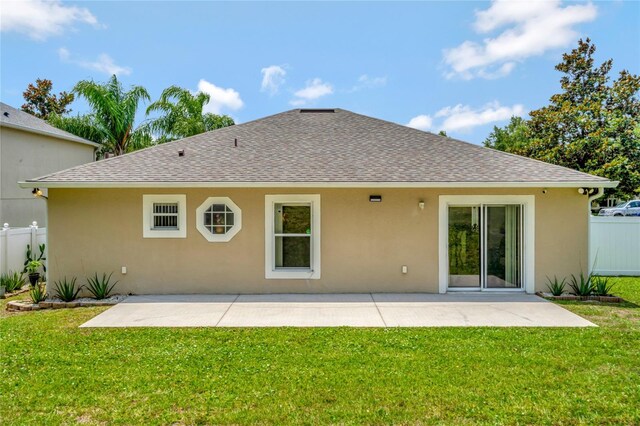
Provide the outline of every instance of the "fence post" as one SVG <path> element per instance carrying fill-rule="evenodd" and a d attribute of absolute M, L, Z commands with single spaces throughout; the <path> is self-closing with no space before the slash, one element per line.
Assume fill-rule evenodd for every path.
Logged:
<path fill-rule="evenodd" d="M 7 272 L 8 268 L 8 238 L 9 225 L 8 223 L 4 223 L 3 227 L 0 231 L 0 242 L 2 245 L 2 253 L 3 255 L 0 264 L 0 274 Z"/>

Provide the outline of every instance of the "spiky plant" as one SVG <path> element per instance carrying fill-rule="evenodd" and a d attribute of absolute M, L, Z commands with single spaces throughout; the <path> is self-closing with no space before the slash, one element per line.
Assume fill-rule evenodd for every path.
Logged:
<path fill-rule="evenodd" d="M 76 299 L 83 286 L 76 288 L 76 278 L 74 277 L 69 281 L 65 276 L 62 280 L 55 282 L 55 286 L 56 296 L 60 299 L 65 302 L 70 302 Z"/>
<path fill-rule="evenodd" d="M 100 279 L 97 274 L 97 272 L 93 277 L 87 278 L 87 284 L 86 289 L 92 294 L 95 299 L 99 300 L 104 299 L 108 297 L 115 286 L 118 282 L 118 280 L 112 284 L 109 283 L 113 273 L 112 273 L 107 276 L 105 272 Z"/>
<path fill-rule="evenodd" d="M 552 281 L 548 276 L 547 278 L 548 282 L 547 287 L 550 292 L 553 296 L 560 296 L 564 293 L 566 285 L 566 280 L 564 277 L 562 280 L 558 280 L 558 279 L 555 275 Z"/>

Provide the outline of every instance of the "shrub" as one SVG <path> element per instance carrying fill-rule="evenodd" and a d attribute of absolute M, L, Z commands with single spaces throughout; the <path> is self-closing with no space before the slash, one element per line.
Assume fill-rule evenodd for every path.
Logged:
<path fill-rule="evenodd" d="M 592 294 L 594 289 L 593 288 L 592 277 L 591 273 L 586 276 L 581 272 L 578 278 L 572 274 L 571 277 L 570 287 L 572 288 L 574 294 L 578 296 L 588 296 Z"/>
<path fill-rule="evenodd" d="M 18 272 L 13 272 L 9 272 L 1 275 L 0 278 L 0 287 L 4 286 L 7 293 L 11 293 L 21 289 L 25 285 L 25 280 L 22 274 Z"/>
<path fill-rule="evenodd" d="M 56 281 L 55 284 L 56 296 L 63 301 L 68 302 L 75 300 L 82 287 L 76 288 L 76 279 L 74 276 L 69 282 L 65 276 L 62 281 Z"/>
<path fill-rule="evenodd" d="M 592 280 L 593 284 L 593 289 L 594 293 L 600 296 L 608 296 L 612 295 L 611 291 L 615 284 L 609 282 L 609 278 L 598 276 L 593 276 Z"/>
<path fill-rule="evenodd" d="M 37 284 L 30 289 L 30 296 L 33 303 L 36 304 L 46 300 L 47 296 L 48 296 L 46 292 L 45 286 L 41 284 Z"/>
<path fill-rule="evenodd" d="M 564 277 L 563 279 L 559 281 L 555 275 L 553 280 L 547 277 L 548 282 L 549 282 L 547 286 L 550 293 L 554 296 L 561 296 L 564 292 L 566 285 L 566 280 Z"/>
<path fill-rule="evenodd" d="M 88 291 L 92 294 L 95 299 L 99 300 L 104 299 L 108 297 L 115 286 L 118 282 L 117 281 L 110 285 L 110 280 L 113 273 L 108 276 L 104 272 L 102 278 L 98 277 L 97 273 L 92 277 L 87 279 L 88 283 L 86 287 Z"/>
<path fill-rule="evenodd" d="M 38 273 L 41 266 L 42 266 L 42 262 L 37 260 L 32 260 L 27 263 L 25 267 L 26 272 L 30 274 L 34 273 Z"/>

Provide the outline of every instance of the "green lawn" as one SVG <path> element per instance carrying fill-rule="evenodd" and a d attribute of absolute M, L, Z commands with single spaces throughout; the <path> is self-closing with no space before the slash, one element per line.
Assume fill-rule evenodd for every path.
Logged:
<path fill-rule="evenodd" d="M 5 300 L 0 305 L 0 424 L 235 424 L 248 423 L 363 424 L 640 424 L 640 308 L 633 303 L 621 306 L 562 303 L 567 308 L 599 324 L 599 328 L 580 329 L 488 328 L 386 329 L 85 329 L 76 327 L 106 308 L 89 308 L 9 314 L 4 311 Z M 640 306 L 640 278 L 619 278 L 615 292 Z"/>

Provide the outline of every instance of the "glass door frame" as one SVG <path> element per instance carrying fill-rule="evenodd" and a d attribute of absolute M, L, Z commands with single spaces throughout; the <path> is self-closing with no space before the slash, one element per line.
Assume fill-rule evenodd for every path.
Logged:
<path fill-rule="evenodd" d="M 454 292 L 521 292 L 534 293 L 534 264 L 535 210 L 535 196 L 531 195 L 509 196 L 497 195 L 493 196 L 487 195 L 440 195 L 439 200 L 439 293 Z M 487 221 L 485 217 L 488 206 L 504 206 L 507 205 L 520 205 L 521 232 L 519 237 L 521 242 L 520 249 L 520 264 L 521 286 L 517 288 L 486 288 L 486 243 Z M 480 207 L 481 234 L 480 239 L 480 287 L 449 287 L 449 207 Z"/>

